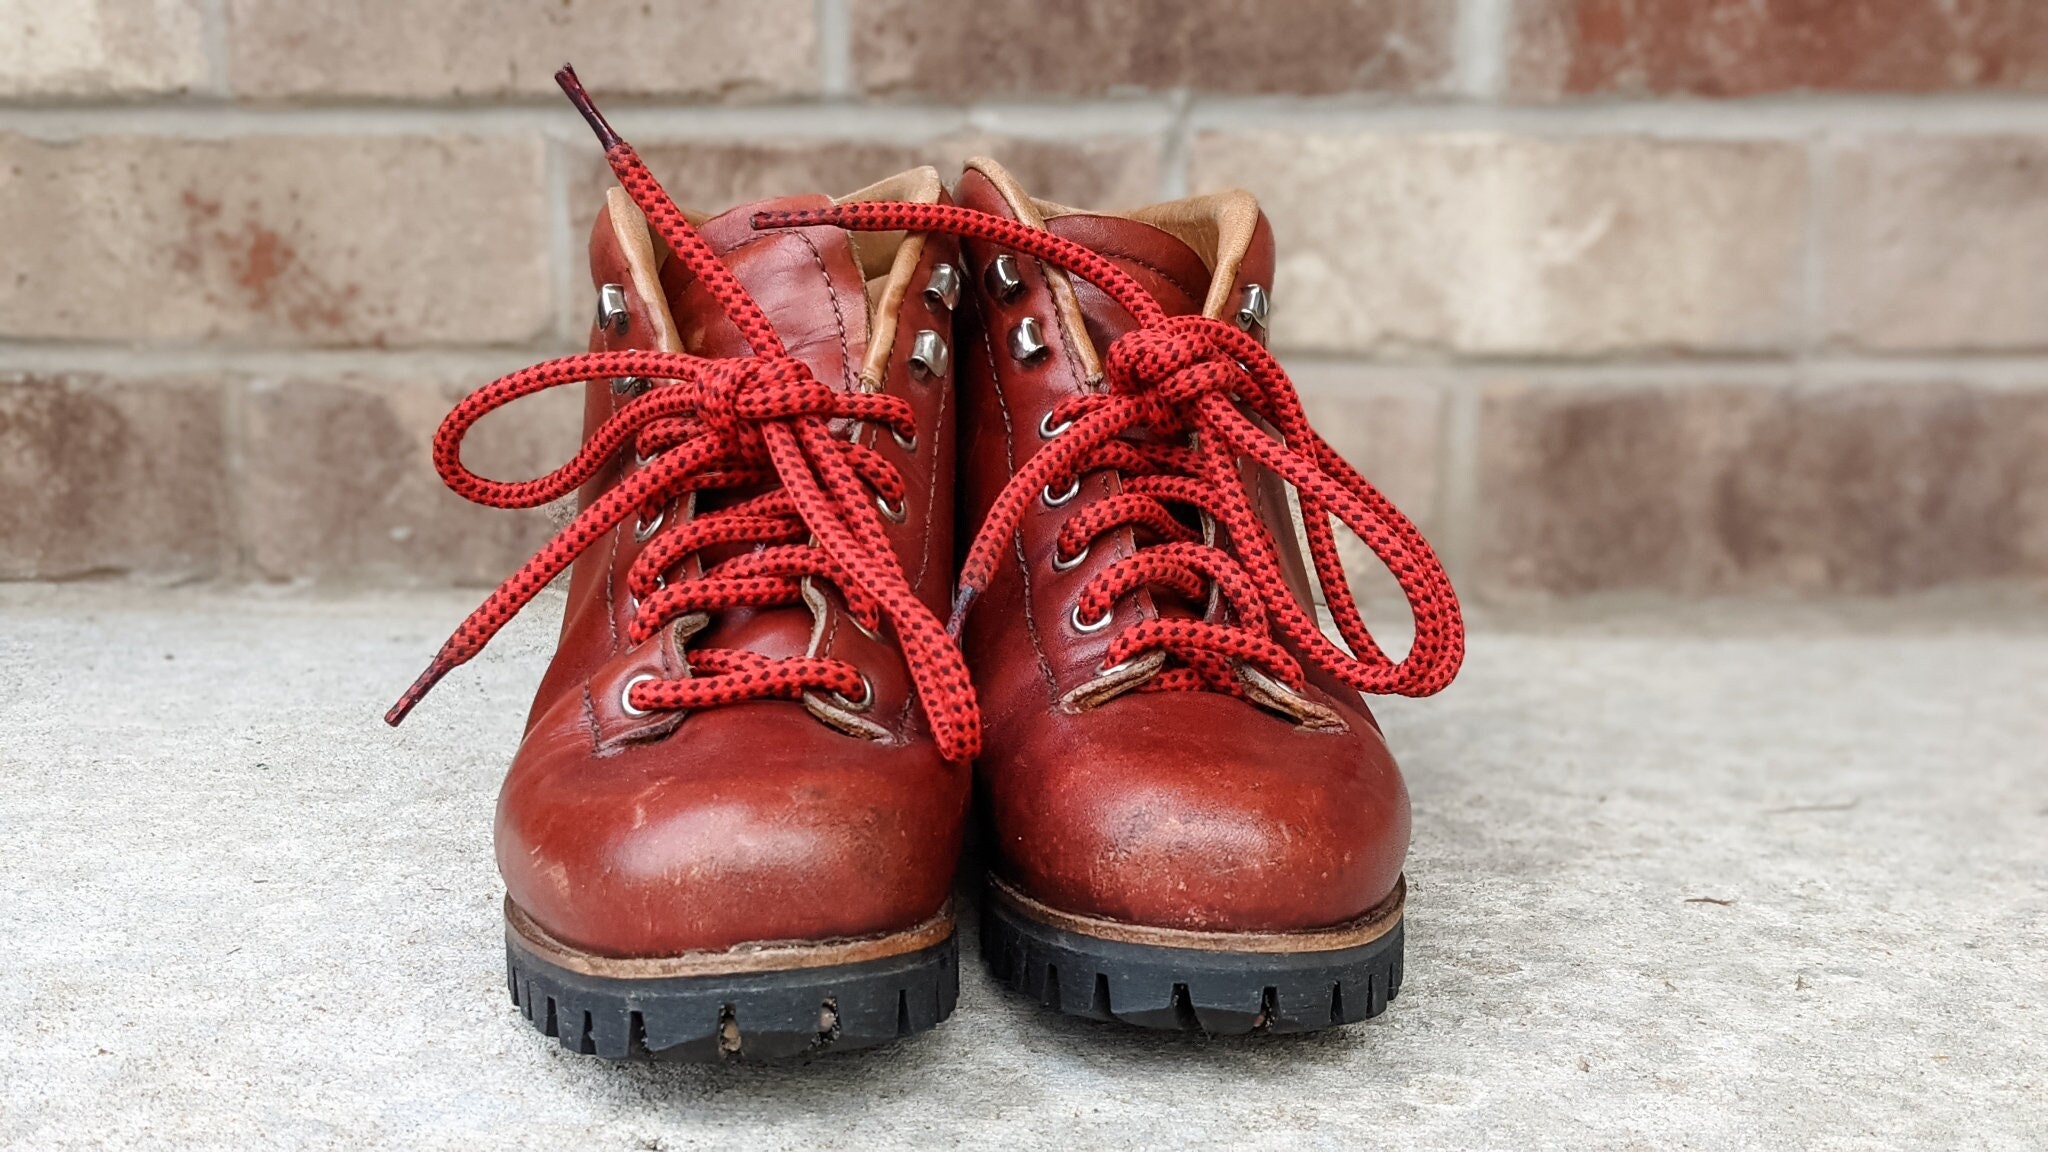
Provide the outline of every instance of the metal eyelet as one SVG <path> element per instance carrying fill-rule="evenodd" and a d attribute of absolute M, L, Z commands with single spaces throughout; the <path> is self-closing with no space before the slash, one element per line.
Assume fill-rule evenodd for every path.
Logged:
<path fill-rule="evenodd" d="M 987 268 L 985 276 L 987 287 L 990 293 L 1005 302 L 1013 299 L 1024 290 L 1025 284 L 1019 272 L 1016 258 L 1008 253 L 997 256 Z"/>
<path fill-rule="evenodd" d="M 1042 439 L 1051 440 L 1074 426 L 1072 420 L 1063 421 L 1056 425 L 1052 424 L 1052 412 L 1048 411 L 1042 416 L 1039 426 L 1039 433 Z"/>
<path fill-rule="evenodd" d="M 901 501 L 892 506 L 886 499 L 878 496 L 876 500 L 877 509 L 883 517 L 894 523 L 900 523 L 904 521 L 907 515 L 907 500 Z"/>
<path fill-rule="evenodd" d="M 961 291 L 961 279 L 958 272 L 951 263 L 940 262 L 933 265 L 923 293 L 932 308 L 950 312 L 956 307 Z"/>
<path fill-rule="evenodd" d="M 1080 616 L 1081 605 L 1077 601 L 1070 613 L 1070 622 L 1077 631 L 1085 634 L 1097 632 L 1108 626 L 1113 620 L 1113 611 L 1107 611 L 1097 620 L 1090 622 L 1083 622 Z"/>
<path fill-rule="evenodd" d="M 620 695 L 620 707 L 627 715 L 637 717 L 649 714 L 650 710 L 638 708 L 631 704 L 630 699 L 632 689 L 642 683 L 654 681 L 660 678 L 652 674 L 643 673 L 635 676 L 627 681 Z"/>
<path fill-rule="evenodd" d="M 658 532 L 665 519 L 665 510 L 657 513 L 651 522 L 636 519 L 634 530 L 634 537 L 637 542 L 645 542 Z"/>
<path fill-rule="evenodd" d="M 915 452 L 918 446 L 918 438 L 914 433 L 907 437 L 892 428 L 891 435 L 898 447 L 907 452 Z"/>
<path fill-rule="evenodd" d="M 1090 547 L 1085 547 L 1071 558 L 1063 559 L 1058 555 L 1057 546 L 1050 563 L 1053 570 L 1063 572 L 1071 570 L 1084 562 L 1090 554 Z"/>
<path fill-rule="evenodd" d="M 1237 327 L 1248 332 L 1254 329 L 1264 329 L 1268 327 L 1271 308 L 1270 295 L 1262 285 L 1249 282 L 1244 288 L 1242 305 L 1234 318 Z"/>
<path fill-rule="evenodd" d="M 862 699 L 855 701 L 838 692 L 830 692 L 829 695 L 847 711 L 856 712 L 866 712 L 875 702 L 875 690 L 870 678 L 863 671 L 860 675 L 863 689 Z"/>
<path fill-rule="evenodd" d="M 603 332 L 624 333 L 630 324 L 630 314 L 626 295 L 623 285 L 607 282 L 600 287 L 596 318 L 596 326 Z"/>
<path fill-rule="evenodd" d="M 1045 338 L 1043 327 L 1036 318 L 1027 316 L 1019 320 L 1009 333 L 1007 344 L 1014 360 L 1028 363 L 1043 357 L 1049 352 L 1050 346 Z"/>
<path fill-rule="evenodd" d="M 1061 506 L 1073 500 L 1080 490 L 1081 484 L 1080 480 L 1077 476 L 1065 491 L 1055 494 L 1048 484 L 1042 491 L 1041 497 L 1046 506 L 1051 507 Z"/>
<path fill-rule="evenodd" d="M 914 378 L 921 379 L 944 377 L 950 368 L 950 351 L 944 339 L 934 330 L 926 329 L 918 331 L 913 339 L 912 348 L 907 359 Z"/>

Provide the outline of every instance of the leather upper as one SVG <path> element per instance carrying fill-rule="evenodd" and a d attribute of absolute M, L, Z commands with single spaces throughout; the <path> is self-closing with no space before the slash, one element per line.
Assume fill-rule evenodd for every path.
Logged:
<path fill-rule="evenodd" d="M 574 563 L 558 650 L 538 692 L 498 803 L 496 857 L 512 900 L 560 940 L 598 954 L 654 957 L 762 941 L 819 940 L 886 933 L 928 920 L 947 900 L 970 787 L 966 766 L 946 763 L 931 741 L 902 656 L 888 638 L 866 634 L 823 580 L 810 583 L 806 604 L 714 612 L 699 630 L 667 628 L 634 646 L 625 631 L 634 611 L 624 577 L 644 543 L 629 520 Z M 910 446 L 871 426 L 858 434 L 900 470 L 909 491 L 900 521 L 885 524 L 890 543 L 920 599 L 941 612 L 951 588 L 955 415 L 951 382 L 912 371 L 907 355 L 918 330 L 951 333 L 951 314 L 920 291 L 936 263 L 960 261 L 950 238 L 913 236 L 904 247 L 860 246 L 839 228 L 751 229 L 755 211 L 827 204 L 814 195 L 747 205 L 698 224 L 699 231 L 774 323 L 787 349 L 821 381 L 840 389 L 879 388 L 912 402 L 919 432 Z M 593 327 L 592 349 L 654 348 L 712 357 L 750 351 L 716 302 L 673 259 L 666 262 L 633 206 L 616 192 L 591 231 L 592 286 L 621 285 L 629 308 L 624 331 Z M 776 656 L 829 655 L 859 667 L 872 688 L 866 700 L 760 700 L 682 713 L 631 714 L 622 697 L 636 676 L 686 676 L 685 648 L 698 643 Z M 586 437 L 628 398 L 599 380 L 586 386 Z M 630 446 L 581 492 L 586 504 L 636 466 Z M 745 494 L 708 493 L 663 511 L 668 523 Z M 899 292 L 870 323 L 869 286 Z M 687 560 L 668 576 L 686 580 L 718 556 Z"/>
<path fill-rule="evenodd" d="M 1307 660 L 1306 704 L 1341 722 L 1313 724 L 1219 692 L 1122 692 L 1104 669 L 1104 653 L 1119 628 L 1151 616 L 1204 610 L 1148 588 L 1121 598 L 1110 627 L 1084 632 L 1073 617 L 1076 595 L 1091 577 L 1139 545 L 1129 528 L 1098 537 L 1077 565 L 1055 566 L 1055 538 L 1063 521 L 1119 490 L 1114 472 L 1085 475 L 1078 497 L 1064 503 L 1038 502 L 1024 518 L 1013 553 L 971 615 L 963 642 L 980 698 L 987 738 L 975 773 L 1002 877 L 1031 897 L 1064 911 L 1154 926 L 1221 931 L 1286 931 L 1324 927 L 1358 917 L 1385 899 L 1398 882 L 1409 839 L 1408 794 L 1379 730 L 1359 695 Z M 1054 406 L 1087 386 L 1111 341 L 1136 325 L 1129 314 L 1094 287 L 1018 257 L 1023 289 L 1005 295 L 986 276 L 1000 249 L 973 239 L 962 245 L 974 309 L 962 317 L 960 386 L 963 417 L 960 489 L 965 525 L 976 527 L 1014 471 L 1047 441 L 1042 426 Z M 1180 221 L 1182 233 L 1215 249 L 1205 254 L 1176 234 L 1136 219 L 1068 210 L 1029 200 L 996 164 L 977 160 L 954 189 L 962 205 L 1036 223 L 1110 258 L 1154 295 L 1169 314 L 1234 312 L 1248 284 L 1271 285 L 1271 231 L 1260 214 L 1230 252 L 1198 202 L 1146 212 L 1149 218 Z M 1248 463 L 1244 482 L 1279 545 L 1288 579 L 1301 603 L 1314 603 L 1281 483 Z M 1013 354 L 1006 337 L 1026 316 L 1037 320 L 1051 349 L 1028 361 Z M 1226 265 L 1225 284 L 1213 284 L 1212 260 Z M 1256 213 L 1245 197 L 1227 209 Z"/>

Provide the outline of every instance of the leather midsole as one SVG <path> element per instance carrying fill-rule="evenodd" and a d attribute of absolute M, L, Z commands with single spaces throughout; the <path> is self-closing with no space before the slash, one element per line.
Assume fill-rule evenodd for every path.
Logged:
<path fill-rule="evenodd" d="M 1121 943 L 1204 951 L 1273 954 L 1337 951 L 1361 946 L 1379 939 L 1401 922 L 1405 905 L 1405 876 L 1399 880 L 1393 892 L 1377 906 L 1355 920 L 1326 928 L 1289 932 L 1217 932 L 1154 927 L 1061 911 L 1031 899 L 993 875 L 988 879 L 991 896 L 1019 915 L 1053 928 Z"/>
<path fill-rule="evenodd" d="M 689 952 L 663 957 L 611 957 L 590 953 L 557 939 L 508 897 L 503 901 L 507 930 L 521 948 L 557 967 L 588 976 L 616 979 L 653 979 L 757 973 L 828 967 L 883 959 L 918 951 L 943 943 L 954 932 L 955 920 L 949 901 L 934 916 L 907 930 L 870 937 L 819 941 L 779 941 L 742 944 L 726 950 Z"/>

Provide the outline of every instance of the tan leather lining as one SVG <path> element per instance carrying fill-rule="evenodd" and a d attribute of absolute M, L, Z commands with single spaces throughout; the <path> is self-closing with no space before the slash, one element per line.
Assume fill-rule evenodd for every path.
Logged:
<path fill-rule="evenodd" d="M 1289 717 L 1302 726 L 1313 730 L 1327 732 L 1343 732 L 1349 728 L 1337 712 L 1316 702 L 1241 660 L 1234 665 L 1234 671 L 1253 701 Z"/>
<path fill-rule="evenodd" d="M 503 906 L 507 930 L 514 943 L 555 966 L 585 975 L 615 979 L 654 979 L 806 969 L 869 961 L 910 953 L 942 943 L 954 931 L 954 916 L 949 904 L 925 922 L 905 931 L 866 938 L 811 942 L 791 941 L 752 943 L 721 951 L 692 952 L 668 957 L 636 958 L 607 957 L 585 952 L 554 938 L 506 896 Z"/>
<path fill-rule="evenodd" d="M 1126 214 L 1130 219 L 1156 227 L 1182 240 L 1209 265 L 1212 275 L 1203 315 L 1220 320 L 1234 302 L 1232 289 L 1257 227 L 1260 212 L 1255 198 L 1244 190 L 1233 189 L 1141 208 Z"/>
<path fill-rule="evenodd" d="M 1073 712 L 1085 711 L 1098 706 L 1149 680 L 1165 665 L 1166 653 L 1160 650 L 1153 650 L 1093 677 L 1072 690 L 1060 699 L 1059 704 L 1062 709 Z"/>
<path fill-rule="evenodd" d="M 897 316 L 923 254 L 924 236 L 895 232 L 880 233 L 848 232 L 865 275 L 871 279 L 868 288 L 872 331 L 860 372 L 863 389 L 878 392 L 887 374 L 896 334 Z M 878 200 L 896 200 L 915 203 L 937 203 L 944 185 L 936 169 L 927 166 L 900 174 L 838 199 L 838 203 Z M 876 287 L 875 278 L 886 277 Z"/>
<path fill-rule="evenodd" d="M 657 272 L 673 254 L 665 238 L 653 231 L 629 194 L 622 187 L 615 185 L 607 190 L 607 209 L 613 212 L 617 212 L 619 203 L 629 207 L 640 219 L 642 231 L 647 235 L 653 252 L 653 266 Z M 677 210 L 693 228 L 701 227 L 713 217 L 709 214 L 696 211 L 677 205 Z"/>
<path fill-rule="evenodd" d="M 916 203 L 936 203 L 943 185 L 937 170 L 929 165 L 898 174 L 836 199 L 837 204 L 877 201 L 896 201 Z M 870 279 L 889 273 L 898 262 L 898 252 L 905 236 L 903 231 L 889 232 L 850 232 L 849 237 L 854 247 L 865 277 Z"/>
<path fill-rule="evenodd" d="M 1362 946 L 1377 940 L 1401 922 L 1405 904 L 1405 876 L 1382 903 L 1354 921 L 1328 928 L 1299 932 L 1207 932 L 1144 926 L 1059 911 L 1026 896 L 992 875 L 989 879 L 991 896 L 1017 913 L 1044 925 L 1079 934 L 1124 943 L 1205 951 L 1274 954 L 1334 951 Z"/>
<path fill-rule="evenodd" d="M 822 722 L 849 735 L 865 739 L 884 741 L 891 739 L 890 731 L 860 715 L 855 711 L 835 703 L 836 693 L 831 694 L 809 691 L 802 695 L 803 707 Z M 806 656 L 816 658 L 824 649 L 828 621 L 832 619 L 831 605 L 813 577 L 806 575 L 799 579 L 800 596 L 813 615 L 813 623 L 806 649 Z"/>
<path fill-rule="evenodd" d="M 606 194 L 607 213 L 617 241 L 626 260 L 636 294 L 644 303 L 655 330 L 657 350 L 680 353 L 683 349 L 666 297 L 659 280 L 659 271 L 664 254 L 656 252 L 655 241 L 644 215 L 622 187 L 614 186 Z"/>

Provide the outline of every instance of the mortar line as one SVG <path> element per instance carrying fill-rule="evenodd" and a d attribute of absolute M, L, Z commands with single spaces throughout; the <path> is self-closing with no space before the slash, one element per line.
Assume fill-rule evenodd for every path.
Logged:
<path fill-rule="evenodd" d="M 1957 382 L 1990 389 L 2031 389 L 2048 387 L 2048 356 L 1873 356 L 1847 352 L 1806 357 L 1685 359 L 1620 359 L 1598 361 L 1476 360 L 1411 363 L 1294 354 L 1281 349 L 1278 354 L 1303 394 L 1335 394 L 1424 387 L 1439 389 L 1479 388 L 1502 380 L 1537 388 L 1698 387 L 1702 386 L 1829 387 L 1864 384 Z"/>
<path fill-rule="evenodd" d="M 571 343 L 577 336 L 572 302 L 576 299 L 576 271 L 578 266 L 568 170 L 570 166 L 563 141 L 547 140 L 543 142 L 545 172 L 551 290 L 554 318 L 552 327 L 558 339 Z"/>
<path fill-rule="evenodd" d="M 1179 112 L 1180 103 L 1173 94 L 1157 97 L 1121 99 L 1100 99 L 1044 104 L 995 102 L 964 105 L 957 108 L 967 124 L 976 129 L 1022 137 L 1059 141 L 1078 136 L 1149 136 L 1165 129 Z M 870 114 L 878 108 L 908 111 L 908 107 L 885 105 L 869 106 Z M 944 106 L 925 107 L 926 116 L 944 112 Z"/>
<path fill-rule="evenodd" d="M 1170 201 L 1189 195 L 1192 183 L 1190 116 L 1192 97 L 1183 91 L 1176 102 L 1175 114 L 1162 133 L 1158 187 L 1159 200 Z"/>
<path fill-rule="evenodd" d="M 225 511 L 230 522 L 223 533 L 227 538 L 222 559 L 223 575 L 230 579 L 245 580 L 254 578 L 252 493 L 248 469 L 248 443 L 247 381 L 233 379 L 214 380 L 223 424 L 223 474 Z"/>
<path fill-rule="evenodd" d="M 1479 507 L 1479 430 L 1481 397 L 1478 388 L 1466 387 L 1442 391 L 1438 415 L 1438 548 L 1447 572 L 1457 581 L 1471 585 L 1475 582 L 1477 559 L 1473 552 L 1478 534 L 1476 519 Z"/>
<path fill-rule="evenodd" d="M 1196 128 L 1327 133 L 1499 132 L 1535 135 L 1641 135 L 1671 137 L 1797 139 L 1822 131 L 1981 134 L 2048 130 L 2048 99 L 2032 94 L 1955 93 L 1906 96 L 1858 93 L 1777 95 L 1725 100 L 1671 99 L 1589 99 L 1541 103 L 1487 103 L 1438 99 L 1247 97 L 1203 99 L 1196 109 Z"/>
<path fill-rule="evenodd" d="M 0 343 L 0 373 L 35 374 L 92 374 L 136 378 L 171 378 L 210 374 L 293 377 L 368 376 L 395 377 L 484 375 L 484 379 L 531 364 L 536 360 L 578 350 L 564 342 L 524 347 L 469 347 L 393 350 L 359 349 L 224 348 L 193 345 L 173 346 L 99 346 L 71 343 Z"/>
<path fill-rule="evenodd" d="M 1809 356 L 1665 358 L 1646 356 L 1596 360 L 1486 359 L 1407 361 L 1290 351 L 1283 347 L 1277 352 L 1303 393 L 1326 394 L 1404 388 L 1462 389 L 1504 380 L 1535 387 L 1658 387 L 1695 385 L 1764 386 L 1955 382 L 1995 388 L 2048 388 L 2048 354 L 1884 356 L 1845 351 Z M 572 339 L 517 345 L 460 345 L 412 349 L 235 347 L 200 344 L 130 346 L 68 341 L 0 341 L 0 373 L 85 373 L 138 378 L 188 376 L 209 373 L 288 376 L 491 376 L 581 347 Z"/>
<path fill-rule="evenodd" d="M 1170 118 L 1170 104 L 1154 100 L 1052 105 L 933 105 L 877 103 L 813 103 L 748 106 L 658 105 L 607 102 L 607 116 L 627 138 L 639 140 L 748 140 L 761 138 L 923 141 L 979 126 L 1026 138 L 1056 140 L 1077 136 L 1149 136 Z M 160 136 L 207 139 L 273 135 L 420 136 L 447 135 L 490 137 L 545 135 L 563 139 L 587 135 L 571 110 L 550 103 L 432 106 L 375 104 L 308 107 L 237 106 L 218 102 L 191 104 L 166 101 L 161 104 L 95 108 L 56 106 L 0 106 L 0 131 L 55 142 L 111 135 Z"/>
<path fill-rule="evenodd" d="M 1908 97 L 1860 94 L 1779 96 L 1731 100 L 1594 100 L 1539 104 L 1494 104 L 1431 96 L 1401 104 L 1386 96 L 1295 98 L 1202 95 L 1184 103 L 1190 131 L 1269 131 L 1295 134 L 1497 132 L 1537 135 L 1642 135 L 1671 138 L 1806 139 L 1824 131 L 1850 134 L 1901 133 L 1947 135 L 2048 133 L 2048 95 L 1937 94 Z M 728 139 L 770 135 L 830 139 L 926 139 L 969 126 L 1040 139 L 1153 135 L 1184 111 L 1171 95 L 1090 100 L 996 101 L 964 104 L 811 100 L 729 105 L 615 100 L 606 109 L 624 134 L 649 138 Z M 244 105 L 184 95 L 145 104 L 45 104 L 0 106 L 0 130 L 51 140 L 120 133 L 217 138 L 236 135 L 567 134 L 577 129 L 572 113 L 551 101 L 511 99 L 491 104 L 346 102 L 316 105 Z"/>
<path fill-rule="evenodd" d="M 200 9 L 202 50 L 208 75 L 207 92 L 221 100 L 232 96 L 230 72 L 229 21 L 226 6 L 228 0 L 201 0 Z"/>
<path fill-rule="evenodd" d="M 1803 355 L 1811 360 L 1825 355 L 1834 343 L 1827 309 L 1826 264 L 1827 245 L 1823 232 L 1832 225 L 1826 211 L 1831 201 L 1833 170 L 1833 135 L 1822 132 L 1808 144 L 1807 159 L 1808 181 L 1802 273 L 1805 277 L 1803 303 L 1806 314 Z"/>
<path fill-rule="evenodd" d="M 1485 102 L 1496 100 L 1503 90 L 1510 34 L 1506 0 L 1458 0 L 1454 26 L 1454 90 L 1468 99 Z"/>
<path fill-rule="evenodd" d="M 819 73 L 821 92 L 825 98 L 843 100 L 853 95 L 850 0 L 815 0 L 815 20 L 818 31 Z"/>

